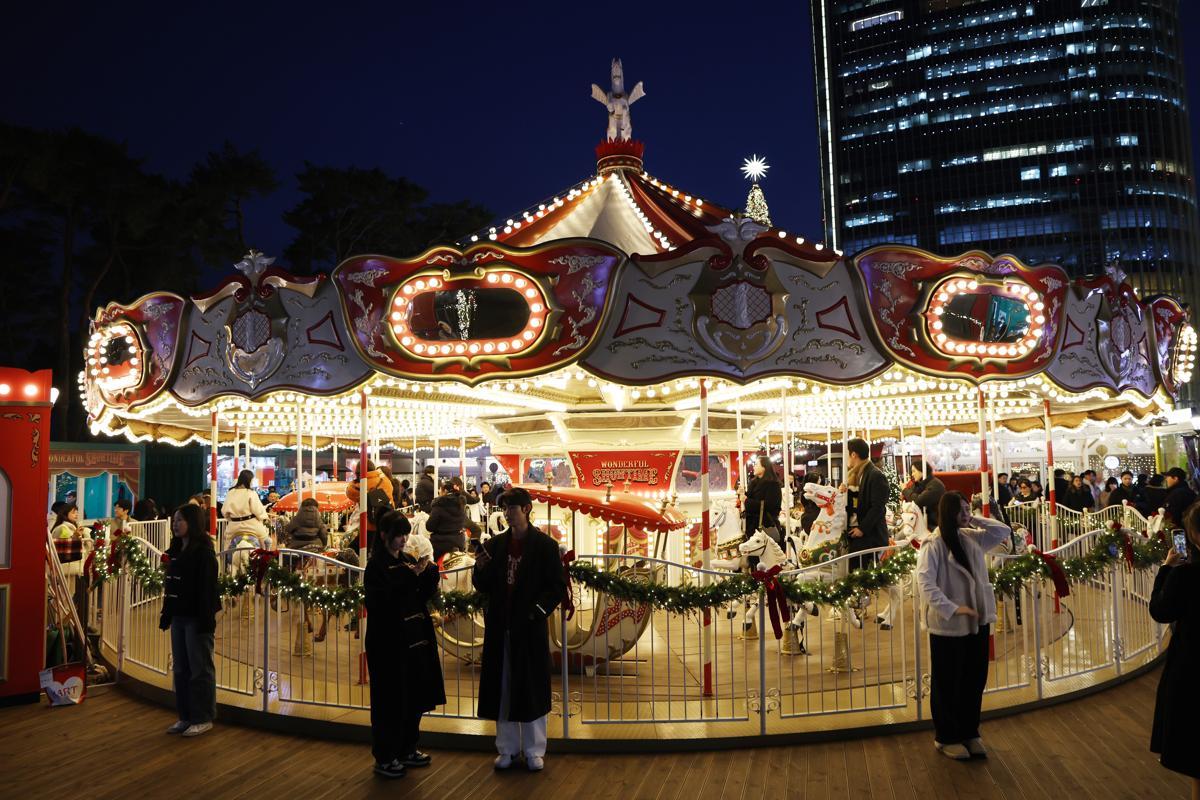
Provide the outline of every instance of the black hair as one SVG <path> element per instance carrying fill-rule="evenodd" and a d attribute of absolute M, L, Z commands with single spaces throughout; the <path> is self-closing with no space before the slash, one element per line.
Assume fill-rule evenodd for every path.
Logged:
<path fill-rule="evenodd" d="M 1130 470 L 1126 469 L 1127 470 L 1123 470 L 1120 474 L 1121 477 L 1125 477 L 1123 476 L 1128 475 L 1132 478 L 1131 479 L 1134 477 L 1132 472 Z"/>
<path fill-rule="evenodd" d="M 132 511 L 132 504 L 128 498 L 121 497 L 114 502 L 114 507 L 119 507 L 128 513 Z"/>
<path fill-rule="evenodd" d="M 208 536 L 208 515 L 199 505 L 185 504 L 177 508 L 175 513 L 181 515 L 187 526 L 189 548 L 195 543 L 203 541 L 211 543 Z"/>
<path fill-rule="evenodd" d="M 1187 473 L 1180 467 L 1172 467 L 1165 473 L 1165 477 L 1173 477 L 1181 481 L 1186 481 L 1187 477 Z"/>
<path fill-rule="evenodd" d="M 946 543 L 956 562 L 970 573 L 972 571 L 960 538 L 958 522 L 958 518 L 962 505 L 968 502 L 966 496 L 958 491 L 947 491 L 939 501 L 937 517 L 940 536 Z"/>
<path fill-rule="evenodd" d="M 312 497 L 306 497 L 300 504 L 300 508 L 310 508 L 319 509 L 319 502 L 316 498 Z"/>
<path fill-rule="evenodd" d="M 1065 469 L 1058 468 L 1053 471 L 1054 478 L 1061 478 L 1065 476 Z"/>
<path fill-rule="evenodd" d="M 423 474 L 428 475 L 433 475 L 435 471 L 435 467 L 432 465 L 426 465 L 423 470 Z"/>
<path fill-rule="evenodd" d="M 71 511 L 77 510 L 77 506 L 75 504 L 63 502 L 56 512 L 56 518 L 52 527 L 56 528 L 68 519 Z"/>
<path fill-rule="evenodd" d="M 135 521 L 151 521 L 157 518 L 158 514 L 158 510 L 154 500 L 147 497 L 141 499 L 135 504 L 132 516 Z"/>
<path fill-rule="evenodd" d="M 236 487 L 250 489 L 255 474 L 249 470 L 242 470 L 238 476 Z"/>
<path fill-rule="evenodd" d="M 507 490 L 500 496 L 499 506 L 506 507 L 516 505 L 521 507 L 532 506 L 532 498 L 527 490 L 519 487 L 515 487 Z"/>
<path fill-rule="evenodd" d="M 1105 484 L 1106 487 L 1110 486 L 1115 487 L 1120 484 L 1116 477 L 1111 477 L 1106 479 Z"/>
<path fill-rule="evenodd" d="M 863 439 L 857 437 L 850 439 L 847 443 L 847 450 L 863 460 L 869 460 L 870 456 L 870 448 L 867 442 Z"/>
<path fill-rule="evenodd" d="M 400 481 L 401 486 L 405 489 L 409 489 L 411 485 L 409 480 L 408 479 L 404 479 Z"/>
<path fill-rule="evenodd" d="M 926 465 L 922 458 L 914 458 L 910 463 L 910 470 L 915 469 L 922 474 L 923 478 L 932 477 L 932 467 L 930 467 L 928 472 L 926 472 Z"/>
<path fill-rule="evenodd" d="M 758 456 L 758 463 L 764 468 L 764 474 L 761 479 L 772 483 L 778 483 L 777 476 L 773 464 L 768 456 Z"/>
<path fill-rule="evenodd" d="M 1183 520 L 1182 524 L 1185 529 L 1185 536 L 1189 553 L 1188 561 L 1193 564 L 1200 560 L 1200 551 L 1193 542 L 1192 539 L 1196 532 L 1200 530 L 1200 501 L 1195 501 L 1183 513 Z"/>
<path fill-rule="evenodd" d="M 397 536 L 411 534 L 411 524 L 408 519 L 403 513 L 389 508 L 382 513 L 376 521 L 377 533 L 372 549 L 372 555 L 380 554 L 386 550 L 388 540 Z"/>
<path fill-rule="evenodd" d="M 1000 472 L 997 476 L 998 479 L 1004 479 L 1009 477 L 1008 473 L 1004 472 Z"/>

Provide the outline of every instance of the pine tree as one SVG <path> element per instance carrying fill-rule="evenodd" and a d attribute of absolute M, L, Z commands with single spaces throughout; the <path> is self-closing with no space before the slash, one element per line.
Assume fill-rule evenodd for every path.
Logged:
<path fill-rule="evenodd" d="M 893 510 L 898 510 L 901 502 L 901 493 L 902 485 L 900 476 L 896 468 L 895 462 L 895 458 L 891 456 L 886 456 L 882 459 L 881 470 L 888 481 L 889 495 L 887 503 Z"/>
<path fill-rule="evenodd" d="M 757 222 L 769 227 L 771 223 L 769 215 L 769 211 L 763 191 L 758 183 L 754 182 L 749 191 L 746 203 L 745 211 L 746 215 Z"/>

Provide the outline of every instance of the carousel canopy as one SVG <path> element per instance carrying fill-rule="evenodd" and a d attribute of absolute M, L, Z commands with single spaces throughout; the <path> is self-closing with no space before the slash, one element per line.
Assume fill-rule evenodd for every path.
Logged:
<path fill-rule="evenodd" d="M 518 487 L 526 489 L 535 502 L 572 510 L 609 522 L 643 530 L 663 533 L 687 527 L 690 523 L 686 516 L 664 502 L 657 502 L 623 490 L 619 487 L 602 490 L 522 484 Z"/>
<path fill-rule="evenodd" d="M 1075 279 L 1055 265 L 1027 265 L 1011 256 L 972 252 L 946 257 L 895 244 L 875 247 L 852 258 L 741 215 L 645 171 L 645 145 L 630 138 L 627 116 L 598 148 L 595 174 L 454 246 L 439 246 L 412 258 L 366 255 L 349 258 L 328 276 L 295 277 L 256 251 L 235 265 L 238 273 L 206 294 L 187 297 L 165 291 L 96 310 L 80 382 L 94 432 L 181 443 L 210 440 L 214 413 L 228 442 L 233 424 L 257 447 L 293 444 L 298 428 L 318 437 L 318 446 L 361 438 L 360 407 L 370 406 L 372 438 L 404 449 L 439 438 L 508 453 L 695 443 L 702 378 L 707 386 L 713 440 L 730 445 L 739 431 L 751 440 L 774 428 L 818 439 L 844 425 L 885 435 L 922 420 L 932 433 L 976 426 L 981 396 L 998 425 L 1018 431 L 1041 427 L 1047 408 L 1054 424 L 1070 427 L 1154 418 L 1171 409 L 1181 385 L 1190 381 L 1197 339 L 1185 308 L 1168 296 L 1141 297 L 1118 268 Z"/>

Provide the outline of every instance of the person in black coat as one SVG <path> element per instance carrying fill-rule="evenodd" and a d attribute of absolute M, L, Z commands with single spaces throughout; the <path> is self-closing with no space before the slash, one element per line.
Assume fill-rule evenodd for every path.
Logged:
<path fill-rule="evenodd" d="M 421 716 L 446 702 L 439 655 L 428 605 L 438 588 L 439 569 L 427 558 L 416 560 L 402 551 L 411 529 L 408 519 L 399 511 L 388 511 L 377 521 L 378 533 L 363 578 L 367 616 L 365 643 L 370 681 L 372 748 L 376 773 L 389 778 L 404 776 L 407 767 L 428 766 L 431 757 L 417 749 Z"/>
<path fill-rule="evenodd" d="M 434 552 L 435 561 L 447 553 L 456 550 L 466 551 L 467 539 L 463 532 L 467 520 L 465 507 L 466 501 L 462 491 L 462 483 L 460 478 L 456 476 L 444 484 L 442 494 L 432 502 L 428 519 L 426 525 Z"/>
<path fill-rule="evenodd" d="M 1196 676 L 1200 674 L 1200 504 L 1193 504 L 1182 515 L 1187 541 L 1188 556 L 1186 560 L 1172 547 L 1155 579 L 1149 606 L 1150 615 L 1157 622 L 1174 626 L 1157 692 L 1150 747 L 1151 751 L 1160 755 L 1160 764 L 1192 778 L 1192 798 L 1200 797 L 1200 760 L 1196 751 L 1196 722 L 1200 717 L 1200 694 L 1196 690 Z"/>
<path fill-rule="evenodd" d="M 1186 473 L 1181 467 L 1174 467 L 1167 471 L 1165 478 L 1166 494 L 1163 504 L 1167 517 L 1166 524 L 1176 527 L 1181 526 L 1185 511 L 1197 500 L 1196 493 L 1188 486 Z"/>
<path fill-rule="evenodd" d="M 744 539 L 749 539 L 760 528 L 778 528 L 782 501 L 781 489 L 773 465 L 768 457 L 760 455 L 753 467 L 754 475 L 747 487 L 745 507 Z"/>
<path fill-rule="evenodd" d="M 1165 508 L 1166 497 L 1168 490 L 1165 484 L 1165 476 L 1157 473 L 1149 477 L 1141 492 L 1141 497 L 1139 509 L 1143 516 L 1148 517 L 1158 513 L 1160 509 Z"/>
<path fill-rule="evenodd" d="M 508 769 L 523 751 L 529 771 L 542 770 L 546 746 L 546 717 L 551 707 L 549 634 L 547 620 L 562 599 L 567 586 L 556 540 L 531 526 L 532 499 L 525 489 L 515 488 L 505 492 L 500 501 L 509 530 L 490 539 L 479 551 L 472 575 L 474 588 L 488 596 L 479 687 L 478 717 L 496 721 L 498 755 L 494 763 L 496 770 Z"/>
<path fill-rule="evenodd" d="M 1059 502 L 1064 506 L 1077 512 L 1090 511 L 1094 509 L 1095 500 L 1091 490 L 1084 482 L 1080 475 L 1074 475 L 1070 482 L 1065 495 Z"/>
<path fill-rule="evenodd" d="M 1124 501 L 1128 501 L 1128 504 L 1136 507 L 1138 498 L 1136 490 L 1133 481 L 1133 475 L 1131 471 L 1126 470 L 1121 473 L 1118 485 L 1109 495 L 1107 501 L 1109 506 L 1115 505 L 1119 506 L 1124 504 Z"/>
<path fill-rule="evenodd" d="M 203 509 L 196 505 L 183 505 L 174 513 L 172 520 L 173 538 L 165 554 L 164 599 L 159 625 L 162 630 L 170 630 L 174 683 L 178 720 L 165 732 L 191 737 L 210 731 L 216 714 L 216 682 L 214 656 L 215 617 L 221 606 L 218 589 L 218 565 Z"/>
<path fill-rule="evenodd" d="M 435 468 L 431 465 L 425 467 L 423 473 L 418 480 L 414 492 L 414 496 L 415 502 L 419 509 L 428 513 L 435 494 L 435 487 L 434 476 Z"/>
<path fill-rule="evenodd" d="M 849 474 L 858 474 L 858 489 L 854 496 L 854 508 L 848 508 L 848 519 L 857 516 L 857 523 L 848 531 L 849 541 L 848 551 L 852 553 L 887 545 L 886 509 L 889 493 L 887 478 L 870 460 L 870 449 L 866 441 L 860 438 L 854 438 L 847 443 L 849 467 Z M 851 563 L 852 568 L 864 565 Z"/>
<path fill-rule="evenodd" d="M 946 490 L 944 483 L 933 474 L 931 467 L 926 475 L 926 468 L 922 459 L 916 458 L 910 464 L 910 481 L 901 492 L 902 499 L 914 503 L 924 511 L 927 519 L 927 529 L 932 532 L 937 526 L 938 505 Z"/>

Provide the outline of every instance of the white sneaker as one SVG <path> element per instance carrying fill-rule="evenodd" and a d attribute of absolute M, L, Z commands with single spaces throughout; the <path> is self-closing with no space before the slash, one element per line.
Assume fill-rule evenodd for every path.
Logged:
<path fill-rule="evenodd" d="M 166 729 L 165 733 L 171 735 L 180 734 L 187 730 L 190 726 L 189 722 L 182 720 L 178 720 Z"/>
<path fill-rule="evenodd" d="M 532 772 L 541 771 L 544 767 L 544 758 L 540 756 L 528 756 L 526 759 L 526 765 L 528 770 Z"/>
<path fill-rule="evenodd" d="M 506 770 L 512 767 L 513 761 L 513 756 L 509 754 L 499 754 L 494 761 L 494 769 L 499 770 Z"/>
<path fill-rule="evenodd" d="M 182 732 L 182 736 L 187 737 L 193 737 L 201 735 L 207 732 L 213 728 L 213 724 L 209 721 L 204 723 L 192 724 L 187 729 Z"/>
<path fill-rule="evenodd" d="M 942 744 L 935 741 L 935 748 L 944 755 L 954 760 L 970 760 L 971 754 L 965 746 L 961 743 L 953 744 Z"/>

